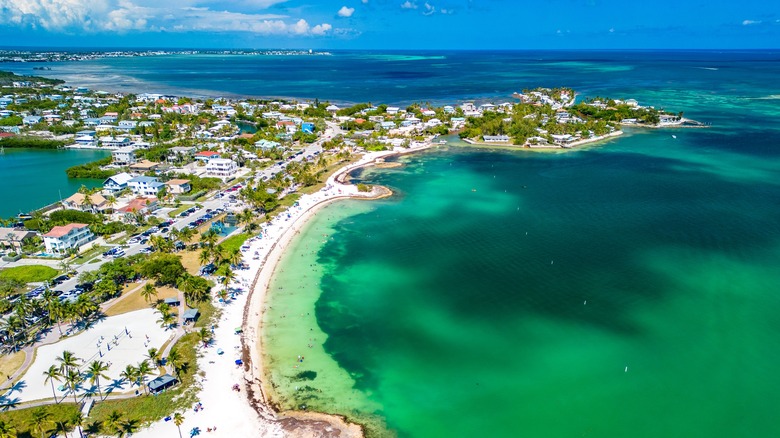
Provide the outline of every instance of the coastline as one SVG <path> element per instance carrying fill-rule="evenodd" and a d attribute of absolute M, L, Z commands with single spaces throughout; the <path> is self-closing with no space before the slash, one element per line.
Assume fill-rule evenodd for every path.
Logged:
<path fill-rule="evenodd" d="M 469 139 L 460 140 L 474 147 L 488 147 L 513 150 L 532 151 L 542 152 L 547 151 L 564 151 L 573 150 L 579 146 L 590 145 L 615 138 L 625 134 L 623 130 L 619 130 L 614 132 L 600 136 L 576 141 L 563 145 L 548 144 L 542 145 L 532 145 L 526 144 L 520 145 L 516 145 L 509 143 L 495 143 L 481 142 Z"/>
<path fill-rule="evenodd" d="M 326 187 L 330 187 L 299 201 L 302 207 L 305 201 L 311 199 L 311 204 L 301 209 L 295 218 L 286 220 L 280 232 L 266 250 L 251 284 L 249 295 L 243 313 L 242 326 L 248 331 L 242 340 L 242 354 L 245 374 L 244 378 L 247 389 L 247 400 L 263 420 L 276 424 L 287 434 L 294 436 L 319 436 L 364 437 L 363 426 L 348 422 L 344 416 L 314 412 L 296 411 L 283 411 L 274 401 L 261 354 L 263 348 L 262 323 L 263 312 L 269 296 L 269 287 L 285 251 L 300 231 L 318 211 L 334 202 L 347 199 L 374 200 L 392 196 L 393 192 L 386 187 L 376 186 L 369 192 L 362 193 L 357 191 L 357 187 L 344 181 L 349 173 L 357 169 L 377 165 L 377 159 L 408 154 L 425 150 L 435 145 L 429 143 L 420 147 L 406 150 L 384 151 L 366 154 L 360 161 L 341 168 L 328 178 Z M 254 244 L 250 250 L 255 250 Z"/>

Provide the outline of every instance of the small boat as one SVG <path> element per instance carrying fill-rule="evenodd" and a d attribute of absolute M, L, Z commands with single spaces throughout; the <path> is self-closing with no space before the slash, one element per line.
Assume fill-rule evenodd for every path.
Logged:
<path fill-rule="evenodd" d="M 672 138 L 676 139 L 678 137 L 676 135 L 672 135 Z"/>

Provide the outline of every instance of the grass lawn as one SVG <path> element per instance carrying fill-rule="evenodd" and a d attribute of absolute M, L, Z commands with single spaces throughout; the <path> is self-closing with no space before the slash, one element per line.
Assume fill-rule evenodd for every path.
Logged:
<path fill-rule="evenodd" d="M 26 354 L 23 350 L 18 352 L 0 356 L 0 379 L 7 379 L 6 376 L 10 376 L 20 368 L 23 363 L 25 359 Z"/>
<path fill-rule="evenodd" d="M 184 211 L 192 207 L 192 205 L 190 204 L 184 204 L 167 214 L 169 218 L 176 219 L 178 219 L 178 215 Z"/>
<path fill-rule="evenodd" d="M 182 264 L 188 273 L 192 275 L 199 275 L 199 270 L 201 266 L 199 261 L 200 251 L 191 251 L 182 251 L 177 254 L 181 256 Z"/>
<path fill-rule="evenodd" d="M 133 283 L 130 288 L 125 289 L 122 299 L 105 311 L 106 316 L 114 316 L 138 310 L 149 308 L 151 304 L 145 301 L 140 292 L 144 284 Z M 166 298 L 178 296 L 178 291 L 170 287 L 157 287 L 158 294 L 157 299 L 161 300 Z"/>
<path fill-rule="evenodd" d="M 55 431 L 54 421 L 67 421 L 71 416 L 80 411 L 80 407 L 73 403 L 62 403 L 54 405 L 49 405 L 42 407 L 22 409 L 3 412 L 0 419 L 11 425 L 15 428 L 17 437 L 24 438 L 38 437 L 42 436 L 34 430 L 32 426 L 32 416 L 33 412 L 42 409 L 50 414 L 49 418 L 53 421 L 48 424 L 50 431 Z"/>
<path fill-rule="evenodd" d="M 225 250 L 229 252 L 233 250 L 239 250 L 244 243 L 251 236 L 246 233 L 241 233 L 230 237 L 221 242 L 220 244 Z"/>
<path fill-rule="evenodd" d="M 40 282 L 48 281 L 55 277 L 59 272 L 55 269 L 47 266 L 39 265 L 29 265 L 25 266 L 19 266 L 0 270 L 0 279 L 9 280 L 15 280 L 23 283 Z"/>
<path fill-rule="evenodd" d="M 92 259 L 101 255 L 110 248 L 102 245 L 97 247 L 93 248 L 82 254 L 76 257 L 72 263 L 83 264 Z"/>

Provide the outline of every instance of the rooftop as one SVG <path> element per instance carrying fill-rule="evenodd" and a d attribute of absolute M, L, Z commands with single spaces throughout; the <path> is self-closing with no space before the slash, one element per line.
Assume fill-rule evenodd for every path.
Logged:
<path fill-rule="evenodd" d="M 56 226 L 51 229 L 48 233 L 44 234 L 44 237 L 60 238 L 68 234 L 75 229 L 81 229 L 89 226 L 87 224 L 75 223 L 66 225 L 62 226 Z"/>

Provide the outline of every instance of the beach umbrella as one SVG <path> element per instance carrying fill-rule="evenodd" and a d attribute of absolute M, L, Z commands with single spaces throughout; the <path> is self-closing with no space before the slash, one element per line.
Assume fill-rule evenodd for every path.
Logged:
<path fill-rule="evenodd" d="M 238 365 L 242 365 L 243 363 L 241 359 L 237 359 L 236 361 L 235 359 L 235 364 Z"/>

